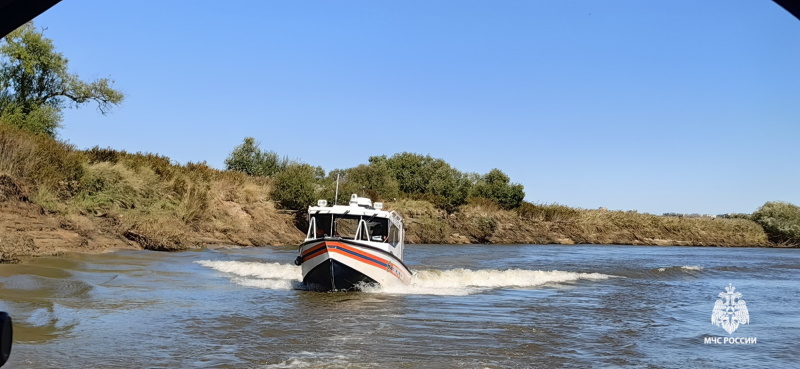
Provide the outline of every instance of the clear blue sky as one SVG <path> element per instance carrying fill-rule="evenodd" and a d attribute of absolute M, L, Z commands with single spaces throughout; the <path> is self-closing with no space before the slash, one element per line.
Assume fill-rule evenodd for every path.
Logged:
<path fill-rule="evenodd" d="M 496 166 L 525 187 L 527 201 L 588 208 L 631 209 L 659 214 L 665 212 L 703 213 L 752 212 L 766 201 L 779 200 L 800 204 L 800 22 L 770 0 L 704 1 L 444 1 L 134 1 L 64 0 L 34 20 L 70 61 L 70 69 L 85 79 L 111 77 L 126 95 L 124 104 L 105 117 L 91 107 L 67 111 L 59 136 L 80 148 L 101 147 L 157 153 L 181 163 L 205 161 L 218 169 L 232 149 L 248 135 L 257 138 L 262 148 L 330 170 L 366 163 L 369 156 L 409 151 L 443 159 L 462 171 L 485 173 Z"/>

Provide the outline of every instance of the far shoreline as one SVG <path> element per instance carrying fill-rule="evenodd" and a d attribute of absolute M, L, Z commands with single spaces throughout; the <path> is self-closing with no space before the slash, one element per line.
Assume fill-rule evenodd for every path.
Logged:
<path fill-rule="evenodd" d="M 150 250 L 132 245 L 128 247 L 110 246 L 106 248 L 97 248 L 87 249 L 68 247 L 55 247 L 48 249 L 38 249 L 34 252 L 22 253 L 16 253 L 14 258 L 1 260 L 0 264 L 25 264 L 41 257 L 61 257 L 66 254 L 78 254 L 91 255 L 130 251 L 177 252 L 187 252 L 206 249 L 228 249 L 269 248 L 292 249 L 297 247 L 293 245 L 261 245 L 255 246 L 217 243 L 211 243 L 181 250 L 164 251 Z M 667 245 L 639 244 L 621 244 L 617 243 L 601 244 L 561 244 L 557 243 L 541 244 L 520 243 L 492 244 L 494 243 L 483 244 L 479 243 L 455 244 L 407 243 L 406 246 L 412 247 L 417 246 L 446 246 L 495 247 L 499 248 L 513 246 L 559 246 L 567 248 L 592 246 L 601 247 L 655 247 L 678 248 L 724 248 L 765 249 L 798 249 L 798 246 L 781 246 L 777 245 L 763 246 L 729 246 L 707 245 L 679 245 L 671 244 Z"/>

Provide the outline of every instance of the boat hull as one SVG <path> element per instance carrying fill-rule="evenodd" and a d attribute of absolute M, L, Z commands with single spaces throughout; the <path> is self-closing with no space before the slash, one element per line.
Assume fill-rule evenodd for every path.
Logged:
<path fill-rule="evenodd" d="M 342 239 L 327 239 L 307 242 L 300 246 L 300 259 L 304 283 L 308 289 L 318 291 L 345 291 L 358 290 L 361 286 L 370 284 L 393 285 L 404 285 L 410 283 L 412 273 L 402 262 L 391 253 L 369 245 Z"/>

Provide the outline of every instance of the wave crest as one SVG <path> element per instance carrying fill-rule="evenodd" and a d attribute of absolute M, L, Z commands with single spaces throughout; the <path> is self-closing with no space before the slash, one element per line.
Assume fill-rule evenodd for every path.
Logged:
<path fill-rule="evenodd" d="M 598 273 L 584 273 L 560 271 L 550 271 L 515 269 L 502 270 L 488 269 L 474 270 L 459 268 L 448 270 L 424 270 L 416 271 L 410 284 L 397 286 L 363 286 L 362 291 L 370 293 L 406 294 L 447 295 L 467 295 L 494 288 L 527 288 L 553 284 L 569 283 L 581 280 L 604 280 L 612 276 Z M 233 276 L 232 282 L 242 286 L 267 289 L 302 289 L 301 267 L 289 264 L 230 261 L 196 261 L 201 265 Z"/>
<path fill-rule="evenodd" d="M 556 270 L 550 271 L 515 269 L 501 270 L 488 269 L 474 270 L 459 268 L 450 270 L 422 270 L 415 273 L 411 284 L 404 286 L 373 286 L 365 288 L 365 292 L 380 293 L 403 294 L 465 295 L 471 294 L 494 288 L 517 288 L 536 287 L 551 284 L 569 283 L 581 280 L 604 280 L 612 276 L 598 273 L 585 273 L 558 271 Z"/>
<path fill-rule="evenodd" d="M 234 276 L 231 280 L 235 283 L 241 286 L 268 289 L 294 289 L 301 284 L 302 276 L 300 267 L 290 264 L 234 261 L 215 261 L 205 260 L 203 261 L 196 261 L 196 263 L 223 273 L 230 274 Z"/>
<path fill-rule="evenodd" d="M 698 266 L 673 266 L 669 267 L 663 267 L 655 269 L 659 272 L 674 271 L 686 270 L 691 271 L 698 271 L 703 269 L 702 267 Z"/>

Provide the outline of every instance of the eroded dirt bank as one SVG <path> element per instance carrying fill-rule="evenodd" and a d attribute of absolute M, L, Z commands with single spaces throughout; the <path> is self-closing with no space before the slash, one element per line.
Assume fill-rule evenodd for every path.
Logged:
<path fill-rule="evenodd" d="M 210 217 L 193 223 L 191 228 L 176 227 L 169 219 L 163 219 L 149 227 L 134 226 L 127 213 L 65 214 L 48 211 L 43 207 L 30 201 L 26 193 L 13 179 L 6 175 L 0 175 L 0 262 L 16 262 L 25 257 L 34 256 L 57 255 L 64 252 L 78 252 L 95 253 L 123 249 L 152 249 L 177 250 L 216 244 L 252 246 L 296 244 L 304 236 L 294 224 L 294 214 L 279 212 L 270 201 L 255 201 L 243 204 L 219 199 L 210 199 L 211 204 L 216 207 Z"/>
<path fill-rule="evenodd" d="M 93 253 L 121 249 L 147 249 L 171 251 L 211 245 L 239 245 L 243 246 L 296 245 L 302 241 L 304 233 L 298 227 L 293 213 L 276 209 L 273 202 L 256 197 L 243 201 L 233 201 L 224 197 L 208 198 L 208 216 L 194 221 L 189 226 L 177 219 L 163 218 L 147 223 L 136 223 L 126 212 L 82 214 L 51 212 L 29 200 L 25 191 L 8 176 L 0 176 L 0 262 L 15 262 L 30 256 L 55 255 L 64 252 L 82 252 Z M 609 244 L 747 247 L 773 247 L 762 228 L 752 221 L 741 219 L 690 219 L 621 212 L 586 210 L 559 216 L 524 217 L 515 212 L 477 206 L 466 206 L 452 214 L 447 214 L 424 202 L 403 200 L 386 205 L 406 216 L 408 243 L 455 244 L 479 243 L 494 244 Z"/>

